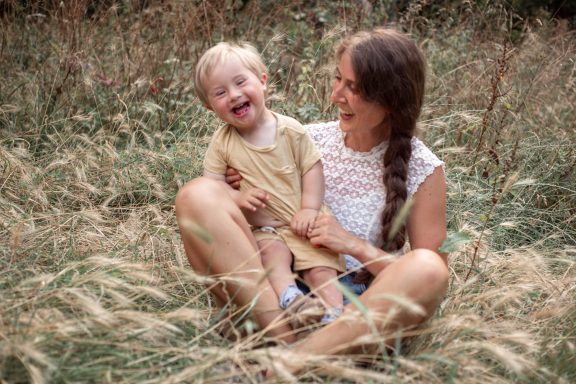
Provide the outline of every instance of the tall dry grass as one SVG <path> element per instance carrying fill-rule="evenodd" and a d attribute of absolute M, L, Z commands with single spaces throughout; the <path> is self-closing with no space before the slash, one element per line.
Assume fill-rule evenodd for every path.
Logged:
<path fill-rule="evenodd" d="M 6 2 L 0 51 L 0 378 L 4 382 L 260 382 L 262 368 L 278 368 L 278 376 L 288 381 L 333 382 L 413 382 L 444 383 L 573 382 L 576 378 L 576 345 L 575 267 L 576 249 L 574 172 L 576 51 L 575 33 L 543 13 L 539 20 L 523 21 L 498 3 L 485 7 L 466 2 L 451 10 L 418 1 L 401 11 L 384 2 L 333 3 L 297 1 L 267 2 L 75 2 Z M 206 288 L 215 281 L 195 274 L 189 267 L 181 245 L 172 205 L 178 187 L 200 173 L 202 155 L 217 121 L 198 104 L 191 86 L 194 63 L 205 48 L 220 39 L 239 38 L 255 42 L 268 62 L 274 86 L 270 106 L 307 122 L 333 118 L 329 98 L 333 46 L 348 31 L 379 25 L 389 21 L 415 35 L 429 59 L 427 107 L 421 120 L 424 140 L 447 163 L 451 287 L 436 316 L 416 331 L 401 355 L 358 364 L 367 357 L 308 358 L 291 356 L 285 347 L 268 347 L 266 338 L 248 321 L 241 325 L 251 336 L 232 343 L 218 334 L 235 320 L 216 308 Z M 282 370 L 277 361 L 293 358 L 308 368 L 294 378 Z"/>

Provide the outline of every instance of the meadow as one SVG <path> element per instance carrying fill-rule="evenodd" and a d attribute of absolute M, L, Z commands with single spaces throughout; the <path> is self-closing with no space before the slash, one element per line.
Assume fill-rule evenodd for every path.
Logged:
<path fill-rule="evenodd" d="M 73 1 L 5 1 L 2 10 L 0 53 L 0 383 L 181 383 L 261 383 L 260 372 L 289 352 L 283 347 L 266 346 L 263 333 L 244 323 L 251 336 L 234 342 L 222 337 L 217 330 L 233 321 L 215 307 L 207 288 L 214 280 L 196 274 L 187 263 L 175 219 L 173 200 L 180 186 L 201 173 L 203 153 L 218 122 L 198 101 L 193 90 L 193 67 L 204 50 L 220 40 L 239 39 L 254 42 L 267 62 L 271 78 L 270 107 L 307 123 L 335 119 L 329 100 L 334 47 L 347 32 L 390 24 L 414 36 L 428 59 L 427 103 L 420 121 L 422 140 L 447 164 L 449 236 L 443 248 L 450 252 L 450 289 L 435 316 L 415 332 L 403 354 L 380 358 L 369 364 L 357 364 L 355 355 L 303 360 L 306 369 L 294 376 L 280 370 L 279 377 L 288 382 L 377 383 L 566 383 L 576 382 L 576 38 L 575 26 L 544 11 L 521 17 L 507 2 L 413 2 L 371 1 L 330 2 L 299 0 L 259 1 Z"/>

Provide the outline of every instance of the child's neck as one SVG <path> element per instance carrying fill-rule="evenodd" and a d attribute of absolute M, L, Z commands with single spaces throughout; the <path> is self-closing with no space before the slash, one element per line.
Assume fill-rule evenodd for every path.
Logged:
<path fill-rule="evenodd" d="M 266 109 L 257 123 L 255 127 L 246 131 L 237 129 L 237 131 L 242 137 L 245 140 L 251 144 L 258 147 L 264 147 L 269 146 L 275 143 L 277 122 L 276 118 L 270 110 Z"/>

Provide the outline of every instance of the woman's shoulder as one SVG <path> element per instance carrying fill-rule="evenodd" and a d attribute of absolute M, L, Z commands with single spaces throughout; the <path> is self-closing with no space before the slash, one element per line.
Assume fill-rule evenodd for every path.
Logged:
<path fill-rule="evenodd" d="M 407 186 L 409 195 L 413 195 L 424 180 L 439 166 L 444 166 L 444 162 L 437 157 L 420 139 L 413 137 L 411 142 L 412 146 L 412 152 L 409 164 Z"/>
<path fill-rule="evenodd" d="M 304 127 L 310 134 L 319 134 L 339 129 L 338 126 L 339 122 L 336 120 L 337 121 L 323 122 L 305 124 Z"/>
<path fill-rule="evenodd" d="M 315 142 L 319 142 L 324 138 L 333 136 L 335 132 L 339 132 L 339 121 L 332 121 L 330 122 L 324 122 L 308 124 L 305 124 L 304 127 L 309 134 Z"/>

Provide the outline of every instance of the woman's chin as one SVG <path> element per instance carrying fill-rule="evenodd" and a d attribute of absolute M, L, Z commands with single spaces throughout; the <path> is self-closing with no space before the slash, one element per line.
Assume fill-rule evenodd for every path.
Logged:
<path fill-rule="evenodd" d="M 339 125 L 340 129 L 344 132 L 348 132 L 351 131 L 352 127 L 352 124 L 350 120 L 348 119 L 344 119 L 340 118 L 339 121 Z"/>

